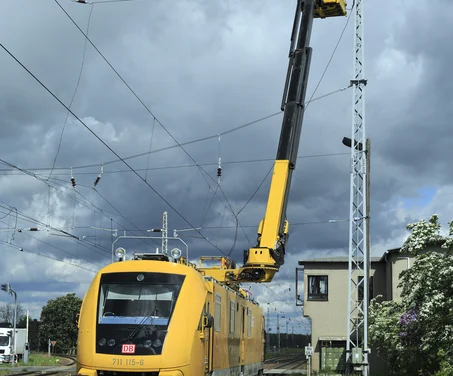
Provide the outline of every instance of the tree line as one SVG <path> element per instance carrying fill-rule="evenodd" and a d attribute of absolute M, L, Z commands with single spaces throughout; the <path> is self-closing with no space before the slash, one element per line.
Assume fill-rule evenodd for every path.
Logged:
<path fill-rule="evenodd" d="M 82 300 L 73 293 L 50 300 L 42 309 L 40 319 L 29 319 L 29 339 L 30 351 L 39 351 L 44 352 L 48 350 L 48 340 L 56 341 L 55 347 L 52 348 L 52 352 L 61 353 L 67 353 L 74 352 L 77 342 L 78 329 L 74 317 L 80 310 Z M 12 324 L 14 319 L 14 304 L 10 303 L 4 303 L 0 305 L 0 323 Z M 17 309 L 17 328 L 26 328 L 26 317 L 25 310 L 22 305 L 18 304 Z"/>

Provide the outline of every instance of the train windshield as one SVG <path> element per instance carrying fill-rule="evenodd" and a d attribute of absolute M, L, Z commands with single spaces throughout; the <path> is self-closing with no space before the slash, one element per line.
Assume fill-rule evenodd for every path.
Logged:
<path fill-rule="evenodd" d="M 124 345 L 135 345 L 132 355 L 157 355 L 161 354 L 174 310 L 186 276 L 178 274 L 147 272 L 118 272 L 116 273 L 106 273 L 101 276 L 98 303 L 96 337 L 96 352 L 106 354 L 124 354 Z"/>
<path fill-rule="evenodd" d="M 9 344 L 9 337 L 7 336 L 0 336 L 0 346 L 8 346 Z"/>
<path fill-rule="evenodd" d="M 175 275 L 164 275 L 163 278 L 144 278 L 143 274 L 137 276 L 140 281 L 135 280 L 135 283 L 127 282 L 101 283 L 99 299 L 98 324 L 126 324 L 168 326 L 170 318 L 177 300 L 182 284 L 182 279 Z M 150 273 L 145 273 L 149 276 Z"/>

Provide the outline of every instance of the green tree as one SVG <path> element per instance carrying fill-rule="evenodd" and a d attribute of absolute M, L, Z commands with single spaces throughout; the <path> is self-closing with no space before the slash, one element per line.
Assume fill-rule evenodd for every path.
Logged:
<path fill-rule="evenodd" d="M 76 346 L 78 330 L 73 316 L 80 311 L 82 300 L 73 293 L 52 300 L 49 300 L 46 306 L 42 307 L 41 317 L 42 325 L 40 328 L 40 337 L 46 342 L 49 340 L 56 341 L 55 352 L 66 352 Z"/>
<path fill-rule="evenodd" d="M 433 215 L 428 222 L 424 220 L 410 224 L 406 228 L 412 232 L 400 250 L 415 256 L 413 266 L 400 274 L 401 301 L 383 302 L 373 301 L 370 307 L 369 323 L 370 341 L 395 375 L 447 375 L 453 367 L 453 256 L 452 248 L 453 240 L 452 222 L 449 222 L 450 229 L 449 235 L 445 237 L 440 235 L 440 226 L 437 215 Z M 429 250 L 433 246 L 442 247 L 444 252 Z"/>

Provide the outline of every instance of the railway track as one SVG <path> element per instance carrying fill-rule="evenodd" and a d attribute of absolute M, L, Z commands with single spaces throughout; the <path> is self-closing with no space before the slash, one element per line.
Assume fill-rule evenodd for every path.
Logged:
<path fill-rule="evenodd" d="M 292 369 L 297 368 L 297 367 L 306 363 L 306 360 L 294 359 L 293 357 L 293 359 L 289 361 L 282 364 L 280 364 L 274 369 Z"/>
<path fill-rule="evenodd" d="M 278 363 L 287 361 L 293 359 L 296 355 L 297 354 L 291 355 L 287 355 L 279 357 L 270 358 L 265 360 L 264 363 L 266 364 L 273 363 Z"/>
<path fill-rule="evenodd" d="M 272 375 L 279 376 L 294 372 L 295 370 L 299 370 L 300 368 L 301 373 L 306 370 L 301 368 L 301 367 L 305 365 L 307 362 L 306 360 L 297 359 L 296 360 L 294 356 L 290 358 L 285 357 L 284 360 L 286 360 L 282 363 L 274 364 L 276 365 L 271 368 L 273 370 Z M 279 373 L 274 371 L 277 371 L 280 370 L 282 371 Z M 271 373 L 269 368 L 267 373 Z M 288 372 L 288 371 L 292 371 L 293 372 Z"/>

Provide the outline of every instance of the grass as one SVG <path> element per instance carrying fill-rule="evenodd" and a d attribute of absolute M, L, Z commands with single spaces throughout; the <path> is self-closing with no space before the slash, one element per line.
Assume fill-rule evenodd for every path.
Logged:
<path fill-rule="evenodd" d="M 27 366 L 56 366 L 60 365 L 61 361 L 60 357 L 50 356 L 50 358 L 47 354 L 39 353 L 34 354 L 30 354 Z M 12 369 L 11 364 L 0 364 L 0 376 L 4 375 L 9 371 L 4 371 L 3 368 Z M 24 361 L 19 361 L 17 365 L 19 367 L 25 366 Z"/>

